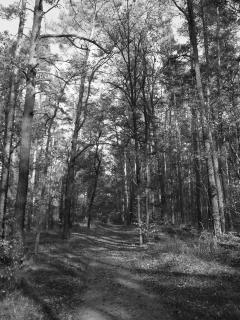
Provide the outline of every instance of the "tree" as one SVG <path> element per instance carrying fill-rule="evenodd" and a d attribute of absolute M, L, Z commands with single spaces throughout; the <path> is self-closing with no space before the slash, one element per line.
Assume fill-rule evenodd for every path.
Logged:
<path fill-rule="evenodd" d="M 26 0 L 21 0 L 21 7 L 19 13 L 19 22 L 18 33 L 16 42 L 13 46 L 12 51 L 12 57 L 13 65 L 10 76 L 9 85 L 9 89 L 7 103 L 5 111 L 6 112 L 5 131 L 3 140 L 4 142 L 4 146 L 3 161 L 1 177 L 0 198 L 0 221 L 1 225 L 0 230 L 3 239 L 5 235 L 5 220 L 7 207 L 7 203 L 9 182 L 9 173 L 10 169 L 12 148 L 13 130 L 14 121 L 17 99 L 19 88 L 19 80 L 20 82 L 18 64 L 20 60 L 20 54 L 23 42 L 23 34 L 26 16 Z"/>

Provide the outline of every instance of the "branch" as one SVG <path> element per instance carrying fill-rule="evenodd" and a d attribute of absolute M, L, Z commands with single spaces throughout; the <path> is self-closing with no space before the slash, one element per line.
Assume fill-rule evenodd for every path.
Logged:
<path fill-rule="evenodd" d="M 92 40 L 88 38 L 80 36 L 79 36 L 76 34 L 45 34 L 40 36 L 40 39 L 53 38 L 65 38 L 70 39 L 73 41 L 76 39 L 84 41 L 86 41 L 93 44 L 103 51 L 104 52 L 108 54 L 111 52 L 109 51 L 104 48 L 94 40 Z M 70 38 L 74 38 L 72 39 Z"/>
<path fill-rule="evenodd" d="M 82 28 L 81 24 L 77 21 L 76 17 L 77 17 L 79 12 L 76 11 L 72 2 L 72 0 L 70 0 L 70 4 L 72 9 L 74 13 L 73 21 L 78 25 L 78 29 L 79 27 L 82 31 L 86 31 Z"/>
<path fill-rule="evenodd" d="M 178 9 L 179 11 L 183 13 L 187 20 L 188 20 L 188 16 L 185 10 L 180 6 L 178 4 L 176 0 L 172 0 L 174 4 Z"/>
<path fill-rule="evenodd" d="M 76 45 L 73 39 L 69 38 L 66 39 L 72 44 L 72 45 L 78 49 L 85 50 L 85 51 L 89 50 L 88 47 L 84 47 Z"/>
<path fill-rule="evenodd" d="M 72 165 L 78 157 L 89 148 L 94 146 L 96 144 L 94 143 L 90 143 L 84 147 L 82 148 L 84 149 L 82 149 L 75 154 L 71 160 Z"/>
<path fill-rule="evenodd" d="M 45 15 L 49 12 L 56 7 L 58 7 L 58 5 L 60 1 L 61 0 L 57 0 L 56 4 L 51 7 L 46 11 L 42 14 Z"/>

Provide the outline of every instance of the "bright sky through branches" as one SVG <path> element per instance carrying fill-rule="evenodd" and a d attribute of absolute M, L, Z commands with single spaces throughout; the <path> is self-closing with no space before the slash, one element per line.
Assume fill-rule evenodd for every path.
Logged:
<path fill-rule="evenodd" d="M 13 35 L 17 34 L 19 19 L 17 18 L 9 20 L 3 19 L 0 16 L 0 32 L 7 31 L 11 34 Z M 60 10 L 58 9 L 60 8 L 55 8 L 48 13 L 47 12 L 47 24 L 46 22 L 44 17 L 43 22 L 43 28 L 42 26 L 43 31 L 45 31 L 48 25 L 46 24 L 51 25 L 52 22 L 56 22 L 57 20 L 58 14 Z M 27 14 L 26 29 L 30 30 L 32 26 L 32 17 L 33 13 L 29 10 L 28 9 Z M 7 7 L 8 6 L 14 3 L 18 3 L 21 1 L 17 0 L 0 0 L 0 4 Z M 28 4 L 27 7 L 33 10 L 35 1 L 33 0 L 28 0 Z M 45 3 L 44 6 L 45 10 L 49 9 L 51 7 Z"/>
<path fill-rule="evenodd" d="M 10 34 L 15 35 L 17 34 L 18 26 L 18 22 L 19 22 L 18 18 L 8 20 L 0 18 L 0 32 L 3 32 L 7 30 Z M 54 22 L 58 22 L 58 15 L 61 9 L 59 8 L 55 8 L 49 12 L 46 17 L 46 21 L 44 17 L 43 22 L 42 31 L 46 33 L 47 27 L 47 25 L 51 25 L 53 21 Z M 180 43 L 184 43 L 186 42 L 186 38 L 182 36 L 178 33 L 178 29 L 179 27 L 182 23 L 182 19 L 180 15 L 176 15 L 173 20 L 172 28 L 177 41 Z M 32 12 L 28 9 L 27 16 L 26 29 L 31 30 L 32 24 Z M 0 0 L 0 4 L 4 6 L 8 6 L 14 3 L 18 3 L 21 1 L 17 0 Z M 28 8 L 33 9 L 34 7 L 34 0 L 28 0 Z M 45 3 L 44 6 L 46 11 L 50 6 Z"/>

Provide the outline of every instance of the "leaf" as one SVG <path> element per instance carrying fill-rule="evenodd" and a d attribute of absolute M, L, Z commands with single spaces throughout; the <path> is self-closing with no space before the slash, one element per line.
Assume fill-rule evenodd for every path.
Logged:
<path fill-rule="evenodd" d="M 14 3 L 12 4 L 7 7 L 2 6 L 4 5 L 0 5 L 0 17 L 3 19 L 12 20 L 10 19 L 15 19 L 19 14 L 19 7 L 18 3 Z"/>

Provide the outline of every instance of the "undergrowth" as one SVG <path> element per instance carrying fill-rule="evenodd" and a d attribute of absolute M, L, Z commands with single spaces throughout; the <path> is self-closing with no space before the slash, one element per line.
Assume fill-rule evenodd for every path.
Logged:
<path fill-rule="evenodd" d="M 3 320 L 43 320 L 44 318 L 42 313 L 39 307 L 32 301 L 28 298 L 23 296 L 21 291 L 17 290 L 15 290 L 15 291 L 6 295 L 0 302 L 0 319 Z"/>
<path fill-rule="evenodd" d="M 147 285 L 159 295 L 164 294 L 164 302 L 170 309 L 175 308 L 180 314 L 176 315 L 176 320 L 191 320 L 192 314 L 196 315 L 198 319 L 238 319 L 240 312 L 238 306 L 238 286 L 240 258 L 240 238 L 237 234 L 229 233 L 217 239 L 212 233 L 205 231 L 199 234 L 196 230 L 186 227 L 175 229 L 171 226 L 155 227 L 151 231 L 148 244 L 142 248 L 133 246 L 129 250 L 121 251 L 118 246 L 113 253 L 118 257 L 118 267 L 122 262 L 124 267 L 128 266 L 136 274 L 141 273 L 141 281 L 145 281 Z M 78 283 L 77 279 L 80 280 L 85 277 L 86 268 L 80 268 L 81 263 L 85 261 L 82 256 L 78 257 L 79 249 L 79 241 L 74 246 L 60 240 L 56 235 L 44 235 L 41 247 L 41 255 L 35 259 L 31 269 L 32 275 L 38 285 L 38 293 L 41 292 L 41 298 L 49 299 L 55 297 L 54 304 L 58 303 L 66 293 L 64 300 L 72 309 L 75 304 L 79 304 L 84 282 Z M 44 312 L 38 303 L 30 297 L 24 295 L 22 290 L 15 288 L 11 290 L 0 290 L 0 320 L 42 320 Z M 10 256 L 10 248 L 8 242 L 1 245 L 2 264 L 5 270 L 0 278 L 0 287 L 4 281 L 10 283 L 14 273 L 14 264 Z M 91 247 L 99 243 L 94 239 L 90 242 L 86 242 L 85 245 Z M 61 317 L 67 320 L 67 314 Z M 186 305 L 186 311 L 182 305 Z"/>

